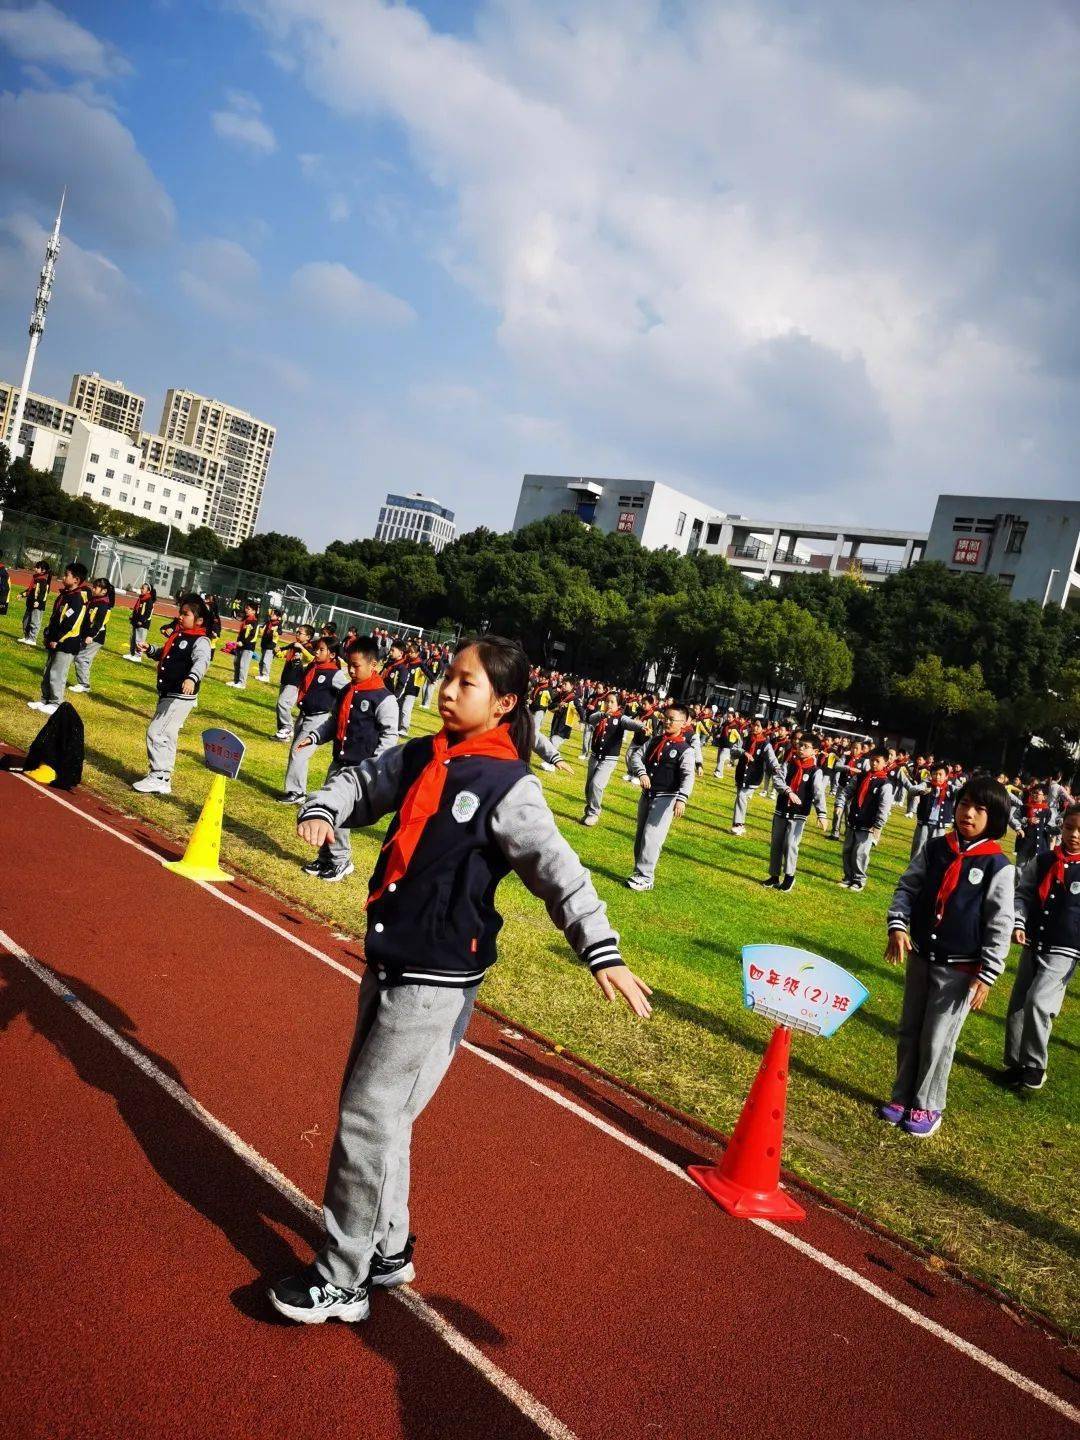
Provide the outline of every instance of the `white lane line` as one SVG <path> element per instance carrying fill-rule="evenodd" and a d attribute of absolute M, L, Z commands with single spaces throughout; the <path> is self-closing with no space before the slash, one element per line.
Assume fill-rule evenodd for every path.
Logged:
<path fill-rule="evenodd" d="M 200 1122 L 309 1220 L 322 1227 L 322 1211 L 287 1177 L 161 1069 L 76 997 L 53 971 L 33 957 L 7 934 L 0 930 L 0 945 L 66 1004 L 81 1019 Z M 553 1440 L 577 1440 L 573 1432 L 525 1388 L 495 1364 L 407 1284 L 387 1292 L 471 1366 L 543 1434 Z"/>
<path fill-rule="evenodd" d="M 970 1342 L 897 1299 L 870 1280 L 823 1251 L 767 1220 L 754 1220 L 754 1224 L 840 1278 L 848 1280 L 859 1289 L 977 1363 L 1074 1422 L 1080 1423 L 1080 1409 Z M 568 1098 L 506 1062 L 465 1040 L 462 1047 L 478 1058 L 490 1064 L 689 1185 L 694 1183 L 677 1164 L 631 1137 Z M 202 885 L 203 889 L 243 912 L 358 985 L 361 977 L 309 944 L 210 885 Z M 160 862 L 159 855 L 121 832 L 91 816 L 47 788 L 25 781 L 36 791 Z"/>

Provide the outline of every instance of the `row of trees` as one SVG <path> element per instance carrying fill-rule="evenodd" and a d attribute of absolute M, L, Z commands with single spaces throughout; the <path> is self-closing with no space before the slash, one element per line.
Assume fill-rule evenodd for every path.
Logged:
<path fill-rule="evenodd" d="M 934 749 L 1017 766 L 1034 734 L 1049 740 L 1052 762 L 1067 764 L 1080 736 L 1080 615 L 1014 600 L 990 577 L 958 575 L 939 565 L 922 564 L 877 584 L 819 573 L 783 577 L 778 587 L 749 584 L 719 556 L 645 550 L 633 536 L 604 534 L 561 515 L 508 535 L 475 529 L 436 555 L 428 547 L 405 541 L 337 540 L 315 553 L 299 538 L 274 532 L 256 534 L 229 551 L 206 529 L 172 541 L 181 553 L 399 608 L 405 619 L 431 627 L 499 630 L 519 636 L 532 656 L 574 673 L 640 683 L 652 665 L 681 684 L 727 683 L 759 696 L 801 695 L 813 716 L 828 702 L 847 709 L 863 724 L 908 734 Z M 16 509 L 160 545 L 165 530 L 61 493 L 54 481 L 19 462 L 9 467 L 0 446 L 0 502 Z"/>

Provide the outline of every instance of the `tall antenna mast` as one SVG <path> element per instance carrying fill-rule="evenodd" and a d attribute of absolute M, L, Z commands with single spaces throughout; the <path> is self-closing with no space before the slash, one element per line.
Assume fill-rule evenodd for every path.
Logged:
<path fill-rule="evenodd" d="M 60 226 L 66 191 L 65 186 L 51 236 L 47 242 L 44 262 L 40 272 L 39 281 L 29 325 L 29 343 L 23 375 L 9 432 L 8 445 L 13 459 L 21 454 L 20 432 L 38 344 L 45 327 L 46 312 L 52 295 L 55 265 L 60 249 Z"/>

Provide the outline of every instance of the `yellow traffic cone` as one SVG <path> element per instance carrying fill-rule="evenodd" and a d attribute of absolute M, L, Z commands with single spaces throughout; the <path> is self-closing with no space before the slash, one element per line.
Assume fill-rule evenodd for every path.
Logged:
<path fill-rule="evenodd" d="M 32 770 L 25 772 L 26 777 L 44 785 L 49 785 L 57 778 L 57 772 L 50 766 L 44 763 L 39 765 Z"/>
<path fill-rule="evenodd" d="M 191 879 L 203 882 L 222 882 L 232 880 L 231 876 L 219 868 L 219 857 L 224 807 L 226 775 L 214 774 L 211 786 L 182 859 L 174 862 L 165 862 L 165 868 Z"/>

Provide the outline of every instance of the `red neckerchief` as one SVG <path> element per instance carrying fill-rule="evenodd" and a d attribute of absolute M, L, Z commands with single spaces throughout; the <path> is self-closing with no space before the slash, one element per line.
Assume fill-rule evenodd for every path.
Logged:
<path fill-rule="evenodd" d="M 860 785 L 857 794 L 857 808 L 861 810 L 867 795 L 871 781 L 876 778 L 884 778 L 881 776 L 876 776 L 873 771 L 868 771 Z"/>
<path fill-rule="evenodd" d="M 351 683 L 342 693 L 339 705 L 336 728 L 336 738 L 339 743 L 344 743 L 346 737 L 353 698 L 357 692 L 386 689 L 381 676 L 374 673 L 363 680 Z"/>
<path fill-rule="evenodd" d="M 1080 863 L 1080 852 L 1067 856 L 1061 847 L 1057 847 L 1052 853 L 1054 858 L 1039 886 L 1038 892 L 1041 905 L 1045 906 L 1054 887 L 1065 882 L 1066 865 Z"/>
<path fill-rule="evenodd" d="M 201 636 L 205 636 L 206 632 L 203 627 L 196 627 L 190 630 L 183 630 L 178 626 L 168 635 L 162 647 L 158 660 L 158 667 L 159 673 L 168 654 L 178 637 L 182 636 L 193 639 Z"/>
<path fill-rule="evenodd" d="M 789 774 L 786 782 L 789 788 L 793 792 L 793 796 L 788 798 L 798 801 L 800 789 L 805 775 L 814 768 L 815 762 L 811 761 L 804 764 L 799 758 L 794 758 L 788 762 Z M 792 775 L 792 767 L 794 767 L 794 772 Z"/>
<path fill-rule="evenodd" d="M 751 735 L 747 743 L 745 754 L 747 760 L 752 759 L 759 745 L 767 742 L 767 736 L 763 733 L 758 736 Z"/>
<path fill-rule="evenodd" d="M 297 703 L 302 702 L 311 686 L 315 676 L 319 672 L 335 672 L 339 669 L 338 660 L 334 659 L 323 663 L 314 662 L 308 666 L 302 679 L 298 692 Z"/>
<path fill-rule="evenodd" d="M 597 723 L 596 730 L 596 739 L 598 744 L 602 744 L 603 738 L 610 721 L 621 717 L 622 713 L 621 709 L 614 712 L 604 712 Z"/>
<path fill-rule="evenodd" d="M 984 855 L 1002 855 L 1002 849 L 996 840 L 977 841 L 965 850 L 961 850 L 957 832 L 951 831 L 946 838 L 954 857 L 946 870 L 935 901 L 935 923 L 940 924 L 949 900 L 959 884 L 963 859 Z"/>
<path fill-rule="evenodd" d="M 932 796 L 936 795 L 938 803 L 942 804 L 945 802 L 949 788 L 949 782 L 947 780 L 939 786 L 931 786 L 930 792 Z"/>
<path fill-rule="evenodd" d="M 262 632 L 262 638 L 271 637 L 280 631 L 280 622 L 269 620 L 263 623 Z"/>
<path fill-rule="evenodd" d="M 1049 807 L 1047 803 L 1037 803 L 1033 801 L 1028 801 L 1025 808 L 1026 818 L 1027 825 L 1032 825 L 1040 814 L 1047 811 Z"/>
<path fill-rule="evenodd" d="M 396 833 L 383 849 L 390 852 L 381 886 L 368 897 L 365 908 L 381 897 L 389 886 L 396 883 L 405 875 L 428 822 L 439 809 L 449 769 L 448 761 L 465 756 L 483 756 L 505 761 L 520 761 L 520 756 L 507 727 L 502 725 L 471 740 L 463 741 L 452 747 L 446 730 L 441 731 L 433 741 L 431 758 L 407 792 L 398 813 Z"/>
<path fill-rule="evenodd" d="M 655 763 L 659 758 L 661 752 L 665 745 L 676 742 L 680 737 L 670 737 L 665 734 L 661 734 L 656 740 L 650 753 L 646 754 L 645 763 L 647 768 Z"/>

